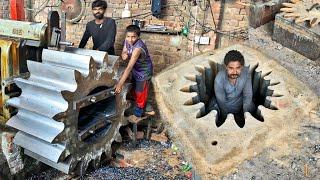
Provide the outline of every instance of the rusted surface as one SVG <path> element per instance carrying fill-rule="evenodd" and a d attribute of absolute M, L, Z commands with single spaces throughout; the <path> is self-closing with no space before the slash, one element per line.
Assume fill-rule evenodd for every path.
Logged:
<path fill-rule="evenodd" d="M 19 44 L 18 42 L 7 40 L 1 40 L 0 38 L 1 58 L 1 88 L 0 111 L 0 115 L 1 115 L 0 119 L 3 123 L 7 121 L 10 116 L 10 110 L 5 105 L 6 100 L 10 98 L 10 94 L 9 93 L 12 89 L 11 84 L 7 84 L 4 80 L 8 79 L 14 76 L 19 74 L 19 53 L 17 52 Z"/>
<path fill-rule="evenodd" d="M 85 1 L 81 0 L 66 0 L 62 2 L 61 1 L 60 9 L 61 7 L 61 11 L 66 12 L 66 19 L 70 22 L 74 23 L 80 20 L 82 16 L 84 13 L 86 7 L 85 6 Z"/>
<path fill-rule="evenodd" d="M 1 39 L 9 37 L 14 38 L 19 38 L 31 40 L 39 41 L 42 43 L 44 43 L 46 39 L 45 35 L 45 31 L 47 27 L 48 26 L 44 23 L 27 22 L 10 20 L 0 19 L 0 27 L 1 25 L 0 33 Z"/>

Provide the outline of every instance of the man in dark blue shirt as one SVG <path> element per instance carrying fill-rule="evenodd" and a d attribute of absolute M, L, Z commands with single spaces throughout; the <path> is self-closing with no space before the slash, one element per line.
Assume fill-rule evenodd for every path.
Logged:
<path fill-rule="evenodd" d="M 104 17 L 107 7 L 107 3 L 103 0 L 95 0 L 92 4 L 92 9 L 93 15 L 95 19 L 87 23 L 85 32 L 84 33 L 79 45 L 79 48 L 84 48 L 86 45 L 89 38 L 92 37 L 93 41 L 93 50 L 105 51 L 109 54 L 111 55 L 115 55 L 114 45 L 116 33 L 116 25 L 115 20 L 112 19 L 107 17 Z"/>
<path fill-rule="evenodd" d="M 244 67 L 244 63 L 245 64 L 243 55 L 239 51 L 231 50 L 225 56 L 224 61 L 225 69 L 221 70 L 217 75 L 214 82 L 214 89 L 216 100 L 218 106 L 220 121 L 224 121 L 228 113 L 232 113 L 235 117 L 236 121 L 244 121 L 243 112 L 253 112 L 255 108 L 253 101 L 252 83 L 251 78 L 251 74 L 248 67 Z"/>

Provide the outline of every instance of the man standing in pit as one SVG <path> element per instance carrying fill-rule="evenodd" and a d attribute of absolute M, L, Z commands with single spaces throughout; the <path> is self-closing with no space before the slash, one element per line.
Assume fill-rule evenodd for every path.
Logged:
<path fill-rule="evenodd" d="M 212 100 L 211 109 L 216 109 L 219 114 L 219 119 L 217 123 L 218 126 L 222 124 L 225 120 L 229 112 L 233 114 L 238 125 L 240 124 L 244 124 L 244 113 L 247 112 L 253 113 L 255 109 L 255 106 L 253 102 L 253 96 L 252 87 L 251 74 L 248 67 L 244 67 L 245 62 L 243 55 L 239 51 L 235 50 L 230 50 L 225 56 L 224 61 L 225 69 L 221 70 L 217 75 L 214 82 L 214 86 L 215 98 Z"/>

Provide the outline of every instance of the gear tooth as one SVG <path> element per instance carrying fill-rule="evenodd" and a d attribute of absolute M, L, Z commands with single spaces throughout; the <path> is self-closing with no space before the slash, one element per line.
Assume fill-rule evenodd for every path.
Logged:
<path fill-rule="evenodd" d="M 95 62 L 96 62 L 99 67 L 103 66 L 103 65 L 108 63 L 108 55 L 107 53 L 103 51 L 99 51 L 87 49 L 79 48 L 70 47 L 66 47 L 65 51 L 68 52 L 76 54 L 83 55 L 91 56 Z"/>
<path fill-rule="evenodd" d="M 200 65 L 195 65 L 195 69 L 202 74 L 205 72 L 205 67 Z"/>
<path fill-rule="evenodd" d="M 191 81 L 196 82 L 196 75 L 186 75 L 185 77 L 186 79 Z"/>
<path fill-rule="evenodd" d="M 320 18 L 313 18 L 310 22 L 310 26 L 313 27 L 318 24 L 320 23 Z"/>
<path fill-rule="evenodd" d="M 196 104 L 200 102 L 200 100 L 198 96 L 194 96 L 196 97 L 191 97 L 193 98 L 186 100 L 188 101 L 185 101 L 184 105 L 192 105 Z"/>
<path fill-rule="evenodd" d="M 203 117 L 206 112 L 205 111 L 205 105 L 203 105 L 200 109 L 198 113 L 196 114 L 196 118 L 200 118 Z"/>
<path fill-rule="evenodd" d="M 291 2 L 295 4 L 301 1 L 299 0 L 291 0 Z"/>
<path fill-rule="evenodd" d="M 184 105 L 193 105 L 194 104 L 192 99 L 193 98 L 189 99 L 186 101 L 185 101 Z"/>
<path fill-rule="evenodd" d="M 272 72 L 273 71 L 269 71 L 267 72 L 262 74 L 261 77 L 263 78 L 269 76 Z"/>
<path fill-rule="evenodd" d="M 271 96 L 267 96 L 265 102 L 264 101 L 264 106 L 268 108 L 269 109 L 274 110 L 278 110 L 279 109 L 275 103 L 274 102 L 273 100 L 272 102 L 272 97 Z"/>
<path fill-rule="evenodd" d="M 16 136 L 16 142 L 20 142 L 19 146 L 25 148 L 25 152 L 30 151 L 34 156 L 33 157 L 49 165 L 65 173 L 72 173 L 83 176 L 88 166 L 96 167 L 100 162 L 101 157 L 111 158 L 111 144 L 113 140 L 121 142 L 121 136 L 119 129 L 124 121 L 123 113 L 125 109 L 126 102 L 126 97 L 129 87 L 126 83 L 124 90 L 118 95 L 110 93 L 111 89 L 115 84 L 119 77 L 115 77 L 113 69 L 108 68 L 118 68 L 114 59 L 107 69 L 102 68 L 98 69 L 97 62 L 93 61 L 92 57 L 83 55 L 49 50 L 44 50 L 42 55 L 44 60 L 42 63 L 28 61 L 28 68 L 30 71 L 30 75 L 29 79 L 23 81 L 22 95 L 15 98 L 25 98 L 27 105 L 23 104 L 17 101 L 16 106 L 19 113 L 11 118 L 17 117 L 21 119 L 17 127 L 21 127 L 21 124 L 30 124 L 17 132 L 22 136 Z M 90 109 L 105 100 L 108 102 L 107 107 L 95 114 L 89 112 L 96 112 L 97 109 Z M 67 104 L 65 108 L 61 110 L 61 103 Z M 87 104 L 86 98 L 90 98 L 90 104 Z M 90 95 L 100 92 L 104 92 L 95 96 Z M 91 97 L 102 98 L 97 101 Z M 30 141 L 26 141 L 24 137 L 29 137 Z M 33 123 L 38 126 L 29 126 Z M 108 121 L 102 121 L 105 117 Z M 87 119 L 95 119 L 91 121 L 87 121 Z M 51 123 L 55 121 L 63 123 Z M 50 148 L 50 155 L 47 153 Z M 39 100 L 39 96 L 44 97 Z M 30 99 L 34 100 L 31 104 Z M 75 105 L 73 102 L 80 103 Z M 100 61 L 104 63 L 105 59 Z M 34 95 L 35 89 L 37 93 Z M 57 111 L 56 107 L 60 107 Z M 51 118 L 51 122 L 47 120 Z M 33 119 L 41 119 L 36 121 Z M 75 113 L 80 114 L 76 116 Z M 113 109 L 117 106 L 116 110 Z"/>
<path fill-rule="evenodd" d="M 294 4 L 290 3 L 282 3 L 283 6 L 290 7 L 294 7 Z"/>
<path fill-rule="evenodd" d="M 306 21 L 304 20 L 308 20 L 307 19 L 300 17 L 295 19 L 295 23 L 300 23 Z"/>
<path fill-rule="evenodd" d="M 292 8 L 281 8 L 280 10 L 284 12 L 294 12 L 294 9 Z"/>
<path fill-rule="evenodd" d="M 259 64 L 260 63 L 257 63 L 252 66 L 250 66 L 249 70 L 251 74 L 254 73 L 257 68 L 258 68 Z"/>
<path fill-rule="evenodd" d="M 198 85 L 190 85 L 190 92 L 199 92 Z"/>
<path fill-rule="evenodd" d="M 180 91 L 185 92 L 190 92 L 190 86 L 188 85 L 189 86 L 185 86 L 180 89 Z"/>
<path fill-rule="evenodd" d="M 299 17 L 299 14 L 295 13 L 286 13 L 288 14 L 284 14 L 284 17 L 288 18 L 292 18 Z"/>

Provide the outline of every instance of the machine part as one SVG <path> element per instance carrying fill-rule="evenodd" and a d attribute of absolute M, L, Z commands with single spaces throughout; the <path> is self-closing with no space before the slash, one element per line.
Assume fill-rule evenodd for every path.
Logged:
<path fill-rule="evenodd" d="M 57 11 L 50 11 L 48 15 L 47 22 L 48 22 L 48 26 L 47 39 L 48 46 L 52 46 L 57 47 L 59 39 L 60 39 L 60 35 L 61 31 L 57 31 L 60 29 L 60 17 Z"/>
<path fill-rule="evenodd" d="M 17 78 L 13 81 L 22 89 L 22 95 L 8 100 L 6 104 L 18 108 L 18 113 L 7 122 L 7 125 L 19 130 L 14 139 L 14 143 L 24 148 L 24 153 L 40 161 L 65 173 L 73 173 L 81 176 L 86 170 L 89 165 L 95 168 L 99 165 L 101 157 L 111 158 L 111 145 L 113 141 L 121 141 L 121 136 L 118 129 L 126 122 L 123 115 L 124 111 L 128 106 L 126 100 L 126 94 L 130 85 L 126 85 L 123 91 L 119 94 L 115 95 L 112 91 L 113 87 L 119 78 L 118 56 L 109 56 L 104 52 L 99 52 L 91 50 L 72 49 L 74 53 L 57 51 L 44 49 L 42 55 L 42 63 L 30 61 L 27 62 L 30 75 L 28 79 Z"/>
<path fill-rule="evenodd" d="M 68 46 L 72 46 L 75 44 L 72 42 L 65 41 L 61 41 L 60 40 L 59 45 Z"/>
<path fill-rule="evenodd" d="M 284 14 L 285 12 L 284 17 L 296 19 L 295 20 L 296 23 L 300 23 L 306 21 L 307 21 L 311 28 L 320 23 L 320 1 L 318 0 L 291 0 L 291 3 L 284 3 L 282 4 L 286 7 L 280 9 Z"/>
<path fill-rule="evenodd" d="M 76 23 L 81 20 L 81 19 L 85 12 L 86 4 L 84 0 L 63 0 L 65 1 L 61 1 L 60 5 L 60 9 L 61 11 L 66 13 L 67 14 L 66 17 L 67 22 L 74 23 Z"/>
<path fill-rule="evenodd" d="M 41 42 L 45 42 L 45 36 L 47 25 L 43 23 L 26 22 L 9 20 L 0 19 L 0 28 L 1 26 L 0 32 L 0 36 L 10 37 L 15 38 L 20 38 L 24 39 L 40 41 Z"/>
<path fill-rule="evenodd" d="M 66 12 L 61 12 L 61 28 L 60 41 L 66 41 Z M 62 49 L 65 49 L 65 46 L 63 45 Z"/>
<path fill-rule="evenodd" d="M 7 20 L 0 20 L 0 26 L 3 27 L 0 31 L 1 74 L 1 79 L 0 114 L 0 118 L 2 123 L 6 122 L 11 116 L 14 111 L 11 107 L 4 106 L 6 100 L 12 97 L 19 95 L 21 92 L 19 88 L 13 83 L 8 83 L 8 80 L 14 77 L 19 76 L 20 73 L 27 73 L 27 67 L 26 62 L 28 58 L 35 61 L 40 61 L 41 51 L 43 46 L 46 46 L 47 40 L 47 25 L 42 23 L 36 23 Z"/>
<path fill-rule="evenodd" d="M 7 79 L 11 77 L 19 74 L 19 55 L 18 48 L 20 44 L 14 41 L 6 40 L 1 40 L 0 38 L 1 68 L 1 83 L 0 104 L 0 122 L 3 123 L 5 122 L 11 117 L 10 108 L 4 106 L 5 101 L 14 95 L 12 91 L 13 87 L 11 83 L 5 83 Z"/>

